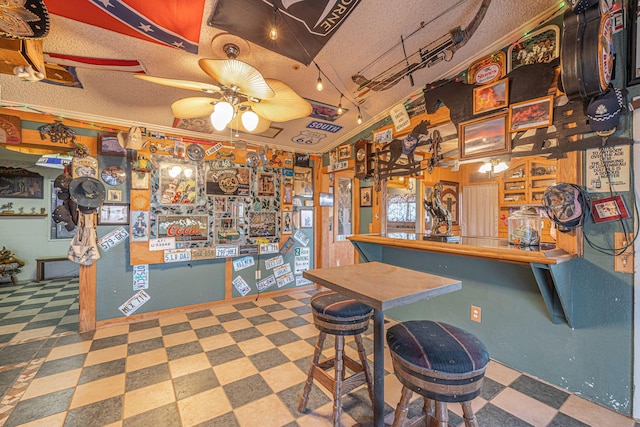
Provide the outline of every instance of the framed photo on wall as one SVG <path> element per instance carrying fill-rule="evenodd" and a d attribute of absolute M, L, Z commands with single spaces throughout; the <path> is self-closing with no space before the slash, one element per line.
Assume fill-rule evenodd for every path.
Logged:
<path fill-rule="evenodd" d="M 459 124 L 458 134 L 459 148 L 459 155 L 460 159 L 464 159 L 475 158 L 508 153 L 510 152 L 510 139 L 507 130 L 507 113 L 500 113 L 493 115 L 467 121 Z"/>
<path fill-rule="evenodd" d="M 478 114 L 502 108 L 508 106 L 508 78 L 504 78 L 493 83 L 477 87 L 473 89 L 473 115 Z"/>
<path fill-rule="evenodd" d="M 124 225 L 129 224 L 129 204 L 103 204 L 100 208 L 98 219 L 98 225 Z"/>
<path fill-rule="evenodd" d="M 303 228 L 312 228 L 313 226 L 313 210 L 307 209 L 303 209 L 305 210 L 300 210 L 300 227 Z"/>
<path fill-rule="evenodd" d="M 371 207 L 372 205 L 372 187 L 360 187 L 360 207 Z"/>
<path fill-rule="evenodd" d="M 547 127 L 551 125 L 553 120 L 553 96 L 546 96 L 510 105 L 509 114 L 509 122 L 510 132 L 517 132 L 537 128 Z"/>
<path fill-rule="evenodd" d="M 117 156 L 126 156 L 127 150 L 121 146 L 118 140 L 116 133 L 99 133 L 97 143 L 98 141 L 98 154 L 104 155 Z"/>

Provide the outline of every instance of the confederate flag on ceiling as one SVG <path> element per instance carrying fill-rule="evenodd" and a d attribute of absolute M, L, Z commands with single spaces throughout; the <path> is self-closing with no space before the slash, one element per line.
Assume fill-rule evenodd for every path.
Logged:
<path fill-rule="evenodd" d="M 218 0 L 207 25 L 223 30 L 304 64 L 309 65 L 318 53 L 357 6 L 360 0 Z M 278 38 L 274 41 L 269 38 L 269 31 L 273 23 L 274 10 L 277 10 L 277 19 Z"/>
<path fill-rule="evenodd" d="M 50 13 L 130 36 L 166 45 L 197 54 L 205 0 L 165 0 L 159 1 L 135 0 L 46 0 L 46 7 Z"/>

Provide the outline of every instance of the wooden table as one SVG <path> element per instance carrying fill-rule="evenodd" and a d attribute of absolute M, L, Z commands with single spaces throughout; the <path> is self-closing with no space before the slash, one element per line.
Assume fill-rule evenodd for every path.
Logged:
<path fill-rule="evenodd" d="M 320 285 L 356 299 L 374 308 L 374 426 L 379 427 L 384 426 L 384 347 L 385 343 L 384 328 L 384 311 L 393 308 L 441 295 L 460 290 L 462 286 L 460 281 L 377 262 L 364 263 L 337 267 L 307 270 L 302 273 L 304 277 Z"/>

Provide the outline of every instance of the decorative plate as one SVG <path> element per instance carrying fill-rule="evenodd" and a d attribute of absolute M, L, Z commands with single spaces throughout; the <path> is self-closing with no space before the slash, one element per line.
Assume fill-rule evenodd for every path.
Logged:
<path fill-rule="evenodd" d="M 251 167 L 257 167 L 260 163 L 260 157 L 257 153 L 253 152 L 248 152 L 246 156 L 246 164 Z"/>
<path fill-rule="evenodd" d="M 126 173 L 124 169 L 118 166 L 109 166 L 102 170 L 101 175 L 102 180 L 109 185 L 115 186 L 124 183 L 126 177 Z"/>
<path fill-rule="evenodd" d="M 198 144 L 191 144 L 186 147 L 187 156 L 193 161 L 200 161 L 204 158 L 205 154 L 205 152 L 203 148 Z"/>

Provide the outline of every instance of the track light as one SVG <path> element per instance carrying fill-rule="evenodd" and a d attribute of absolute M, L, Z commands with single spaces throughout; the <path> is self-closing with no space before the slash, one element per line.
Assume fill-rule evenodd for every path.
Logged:
<path fill-rule="evenodd" d="M 278 10 L 274 3 L 273 18 L 273 20 L 271 28 L 269 34 L 269 38 L 274 41 L 277 40 L 278 36 L 277 25 L 277 12 Z"/>
<path fill-rule="evenodd" d="M 358 111 L 357 124 L 359 125 L 363 123 L 361 122 L 363 122 L 360 108 L 358 105 Z"/>
<path fill-rule="evenodd" d="M 341 103 L 343 96 L 342 94 L 341 94 L 337 110 L 337 114 L 339 115 L 343 114 L 344 111 Z"/>

